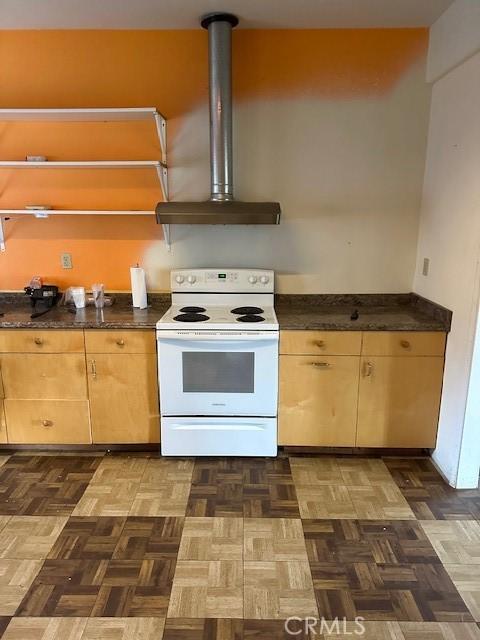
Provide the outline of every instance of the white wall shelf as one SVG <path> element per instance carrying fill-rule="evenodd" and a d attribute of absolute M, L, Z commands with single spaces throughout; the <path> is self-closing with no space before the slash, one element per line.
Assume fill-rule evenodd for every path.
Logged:
<path fill-rule="evenodd" d="M 161 152 L 161 160 L 108 160 L 86 161 L 53 161 L 37 162 L 0 160 L 0 168 L 23 169 L 155 169 L 165 201 L 168 201 L 168 178 L 166 136 L 166 118 L 153 107 L 135 108 L 35 109 L 0 109 L 0 122 L 26 121 L 37 122 L 96 122 L 153 120 L 155 124 Z M 14 215 L 32 215 L 40 218 L 57 215 L 154 215 L 153 211 L 62 210 L 53 209 L 47 210 L 7 209 L 0 210 L 0 251 L 6 251 L 5 238 L 2 218 Z M 169 225 L 162 225 L 167 247 L 170 251 L 170 232 Z"/>

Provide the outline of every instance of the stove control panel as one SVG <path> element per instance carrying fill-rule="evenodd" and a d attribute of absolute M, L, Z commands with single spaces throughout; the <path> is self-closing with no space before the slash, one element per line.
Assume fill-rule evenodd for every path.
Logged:
<path fill-rule="evenodd" d="M 171 288 L 172 292 L 186 291 L 210 293 L 225 292 L 233 292 L 244 293 L 253 292 L 274 293 L 274 272 L 270 270 L 240 269 L 223 269 L 199 269 L 175 270 L 171 272 Z"/>

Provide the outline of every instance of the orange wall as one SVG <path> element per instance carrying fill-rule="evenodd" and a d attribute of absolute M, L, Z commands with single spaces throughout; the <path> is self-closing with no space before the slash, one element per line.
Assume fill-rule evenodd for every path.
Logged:
<path fill-rule="evenodd" d="M 0 107 L 105 107 L 156 106 L 169 120 L 168 132 L 169 146 L 174 146 L 177 133 L 191 112 L 207 100 L 207 43 L 204 31 L 58 31 L 2 32 L 0 39 Z M 234 31 L 234 87 L 236 100 L 274 100 L 281 97 L 314 96 L 320 100 L 369 98 L 376 99 L 391 91 L 404 72 L 426 51 L 427 31 L 409 30 Z M 34 273 L 63 286 L 104 281 L 109 289 L 129 289 L 129 265 L 140 261 L 151 243 L 161 237 L 161 230 L 151 218 L 64 217 L 39 221 L 28 216 L 6 221 L 7 252 L 0 254 L 0 289 L 20 289 Z M 23 207 L 29 203 L 49 203 L 58 208 L 152 209 L 161 196 L 154 171 L 1 171 L 0 176 L 0 206 L 5 209 Z M 26 154 L 43 154 L 52 159 L 155 159 L 160 157 L 154 129 L 149 123 L 72 124 L 0 123 L 0 159 L 23 159 Z M 60 268 L 60 252 L 72 252 L 74 268 L 68 271 Z"/>

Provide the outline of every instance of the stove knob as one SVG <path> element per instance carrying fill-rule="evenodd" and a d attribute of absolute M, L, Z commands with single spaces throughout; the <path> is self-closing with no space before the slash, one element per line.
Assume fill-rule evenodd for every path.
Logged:
<path fill-rule="evenodd" d="M 177 275 L 175 278 L 175 279 L 178 284 L 182 284 L 184 281 L 184 276 L 182 275 Z"/>
<path fill-rule="evenodd" d="M 191 284 L 194 284 L 196 280 L 196 276 L 192 275 L 190 275 L 187 277 L 187 281 Z"/>
<path fill-rule="evenodd" d="M 265 275 L 262 275 L 260 278 L 260 282 L 263 284 L 267 284 L 269 281 L 269 277 Z"/>
<path fill-rule="evenodd" d="M 249 283 L 254 284 L 257 282 L 257 277 L 254 275 L 250 275 L 248 279 Z"/>

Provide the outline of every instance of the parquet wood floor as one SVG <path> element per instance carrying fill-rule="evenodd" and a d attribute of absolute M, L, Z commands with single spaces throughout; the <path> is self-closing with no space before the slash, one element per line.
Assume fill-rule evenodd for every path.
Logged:
<path fill-rule="evenodd" d="M 0 457 L 0 638 L 8 640 L 163 640 L 334 640 L 360 637 L 366 640 L 480 640 L 480 491 L 458 492 L 446 486 L 428 459 L 297 455 L 268 459 L 226 458 L 170 459 L 151 454 L 41 454 L 24 451 Z M 356 616 L 364 618 L 365 634 L 357 635 Z M 290 622 L 295 635 L 288 634 L 284 622 L 290 615 L 299 618 Z M 301 619 L 312 616 L 310 631 Z"/>

